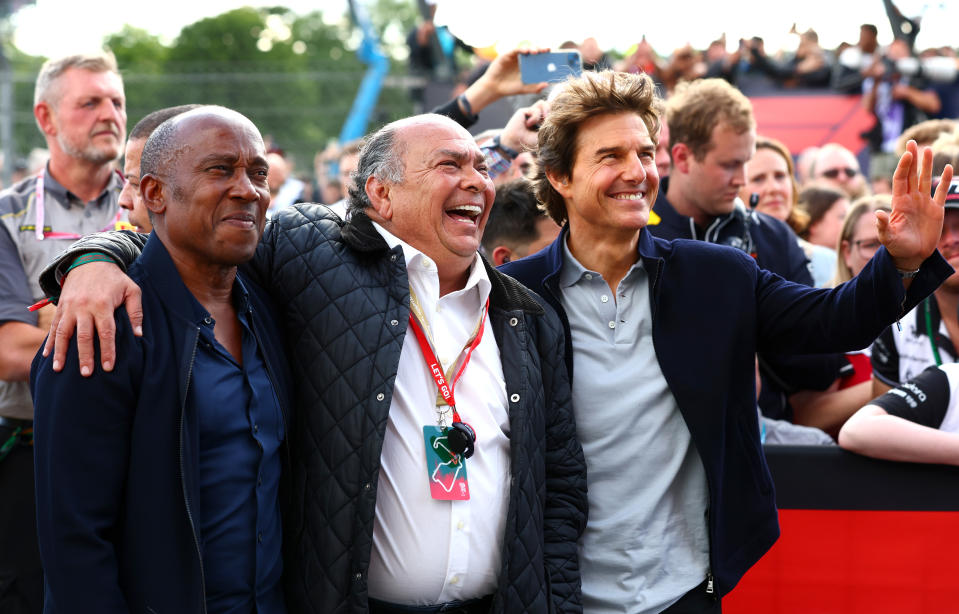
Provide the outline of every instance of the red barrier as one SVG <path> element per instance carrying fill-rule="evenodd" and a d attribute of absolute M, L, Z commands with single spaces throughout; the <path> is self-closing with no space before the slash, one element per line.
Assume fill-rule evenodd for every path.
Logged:
<path fill-rule="evenodd" d="M 874 117 L 862 107 L 861 96 L 833 95 L 804 95 L 760 96 L 750 97 L 753 107 L 759 134 L 782 141 L 795 156 L 809 146 L 820 146 L 830 142 L 837 142 L 854 152 L 858 152 L 866 145 L 859 135 L 874 124 Z"/>
<path fill-rule="evenodd" d="M 723 601 L 723 610 L 727 614 L 913 614 L 958 612 L 957 589 L 959 585 L 959 512 L 813 510 L 785 509 L 779 511 L 782 535 L 776 544 Z"/>

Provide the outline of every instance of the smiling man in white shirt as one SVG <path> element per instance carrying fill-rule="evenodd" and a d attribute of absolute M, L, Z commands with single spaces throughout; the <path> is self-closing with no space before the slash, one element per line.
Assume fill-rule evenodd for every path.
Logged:
<path fill-rule="evenodd" d="M 468 132 L 446 117 L 425 114 L 391 123 L 368 138 L 353 178 L 347 222 L 320 205 L 294 205 L 279 210 L 269 223 L 248 273 L 270 292 L 281 306 L 297 391 L 291 433 L 291 496 L 285 499 L 285 591 L 290 609 L 317 612 L 577 613 L 582 611 L 577 544 L 586 522 L 585 459 L 575 434 L 561 323 L 553 310 L 522 285 L 495 270 L 476 253 L 494 196 L 486 160 Z M 89 292 L 120 304 L 131 289 L 113 264 L 95 263 L 73 269 L 65 283 L 59 318 L 85 332 L 102 314 L 76 309 L 76 296 Z M 130 234 L 94 238 L 75 249 L 105 249 L 122 262 L 133 259 L 144 239 Z M 109 337 L 101 341 L 101 364 L 114 358 Z M 81 364 L 93 368 L 92 344 L 80 348 Z M 63 331 L 54 325 L 58 353 Z"/>

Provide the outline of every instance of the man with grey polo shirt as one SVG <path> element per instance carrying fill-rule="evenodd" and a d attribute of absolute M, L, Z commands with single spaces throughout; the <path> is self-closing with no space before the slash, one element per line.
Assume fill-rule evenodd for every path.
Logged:
<path fill-rule="evenodd" d="M 123 181 L 112 165 L 121 153 L 125 132 L 126 117 L 123 85 L 113 55 L 74 55 L 45 62 L 36 81 L 34 115 L 50 152 L 49 164 L 37 175 L 26 179 L 0 193 L 0 348 L 0 477 L 0 613 L 41 612 L 42 603 L 42 575 L 36 541 L 32 448 L 32 406 L 27 379 L 33 357 L 44 340 L 49 307 L 32 313 L 26 307 L 44 297 L 37 280 L 45 264 L 73 241 L 93 232 L 114 228 L 121 219 L 118 200 Z"/>
<path fill-rule="evenodd" d="M 934 248 L 942 226 L 945 188 L 930 196 L 932 155 L 927 149 L 921 158 L 913 142 L 897 168 L 892 215 L 877 215 L 877 228 L 884 246 L 856 279 L 830 292 L 794 284 L 758 267 L 754 259 L 740 250 L 699 241 L 663 241 L 646 230 L 659 186 L 655 158 L 661 103 L 649 76 L 602 72 L 567 81 L 539 130 L 537 196 L 555 221 L 567 223 L 556 241 L 538 254 L 504 265 L 502 270 L 533 289 L 557 310 L 567 334 L 567 368 L 571 376 L 575 420 L 588 467 L 589 521 L 579 543 L 584 611 L 594 614 L 721 613 L 721 599 L 774 542 L 779 533 L 773 487 L 763 456 L 756 410 L 755 352 L 773 347 L 801 354 L 843 350 L 868 340 L 935 288 L 952 270 Z M 951 179 L 951 167 L 943 173 L 943 182 Z"/>

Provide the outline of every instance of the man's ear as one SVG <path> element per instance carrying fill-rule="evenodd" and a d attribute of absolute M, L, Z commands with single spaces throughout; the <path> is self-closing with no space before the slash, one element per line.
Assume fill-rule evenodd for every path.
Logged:
<path fill-rule="evenodd" d="M 570 198 L 572 191 L 568 184 L 568 177 L 561 177 L 556 173 L 550 170 L 546 171 L 546 176 L 551 185 L 559 194 L 565 198 Z"/>
<path fill-rule="evenodd" d="M 48 102 L 42 101 L 36 104 L 33 109 L 36 120 L 42 131 L 46 136 L 55 137 L 57 133 L 56 125 L 53 118 L 54 114 Z"/>
<path fill-rule="evenodd" d="M 490 254 L 493 265 L 497 267 L 512 260 L 513 256 L 512 250 L 505 246 L 500 245 L 494 248 Z"/>
<path fill-rule="evenodd" d="M 372 205 L 373 210 L 384 220 L 390 221 L 393 214 L 391 196 L 391 186 L 374 176 L 370 176 L 367 180 L 365 186 L 366 193 Z"/>
<path fill-rule="evenodd" d="M 689 147 L 684 143 L 679 142 L 673 145 L 671 149 L 672 168 L 673 168 L 684 174 L 689 172 L 693 154 Z"/>
<path fill-rule="evenodd" d="M 155 214 L 164 214 L 166 206 L 166 200 L 165 198 L 167 187 L 159 178 L 151 174 L 146 174 L 141 178 L 140 187 L 141 196 L 147 209 Z"/>

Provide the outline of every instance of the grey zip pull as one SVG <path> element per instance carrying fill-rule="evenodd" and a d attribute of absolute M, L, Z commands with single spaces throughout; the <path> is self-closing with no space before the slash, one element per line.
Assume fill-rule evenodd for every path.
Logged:
<path fill-rule="evenodd" d="M 706 588 L 706 592 L 708 595 L 712 595 L 715 593 L 714 584 L 714 579 L 711 573 L 708 573 L 707 576 Z"/>

